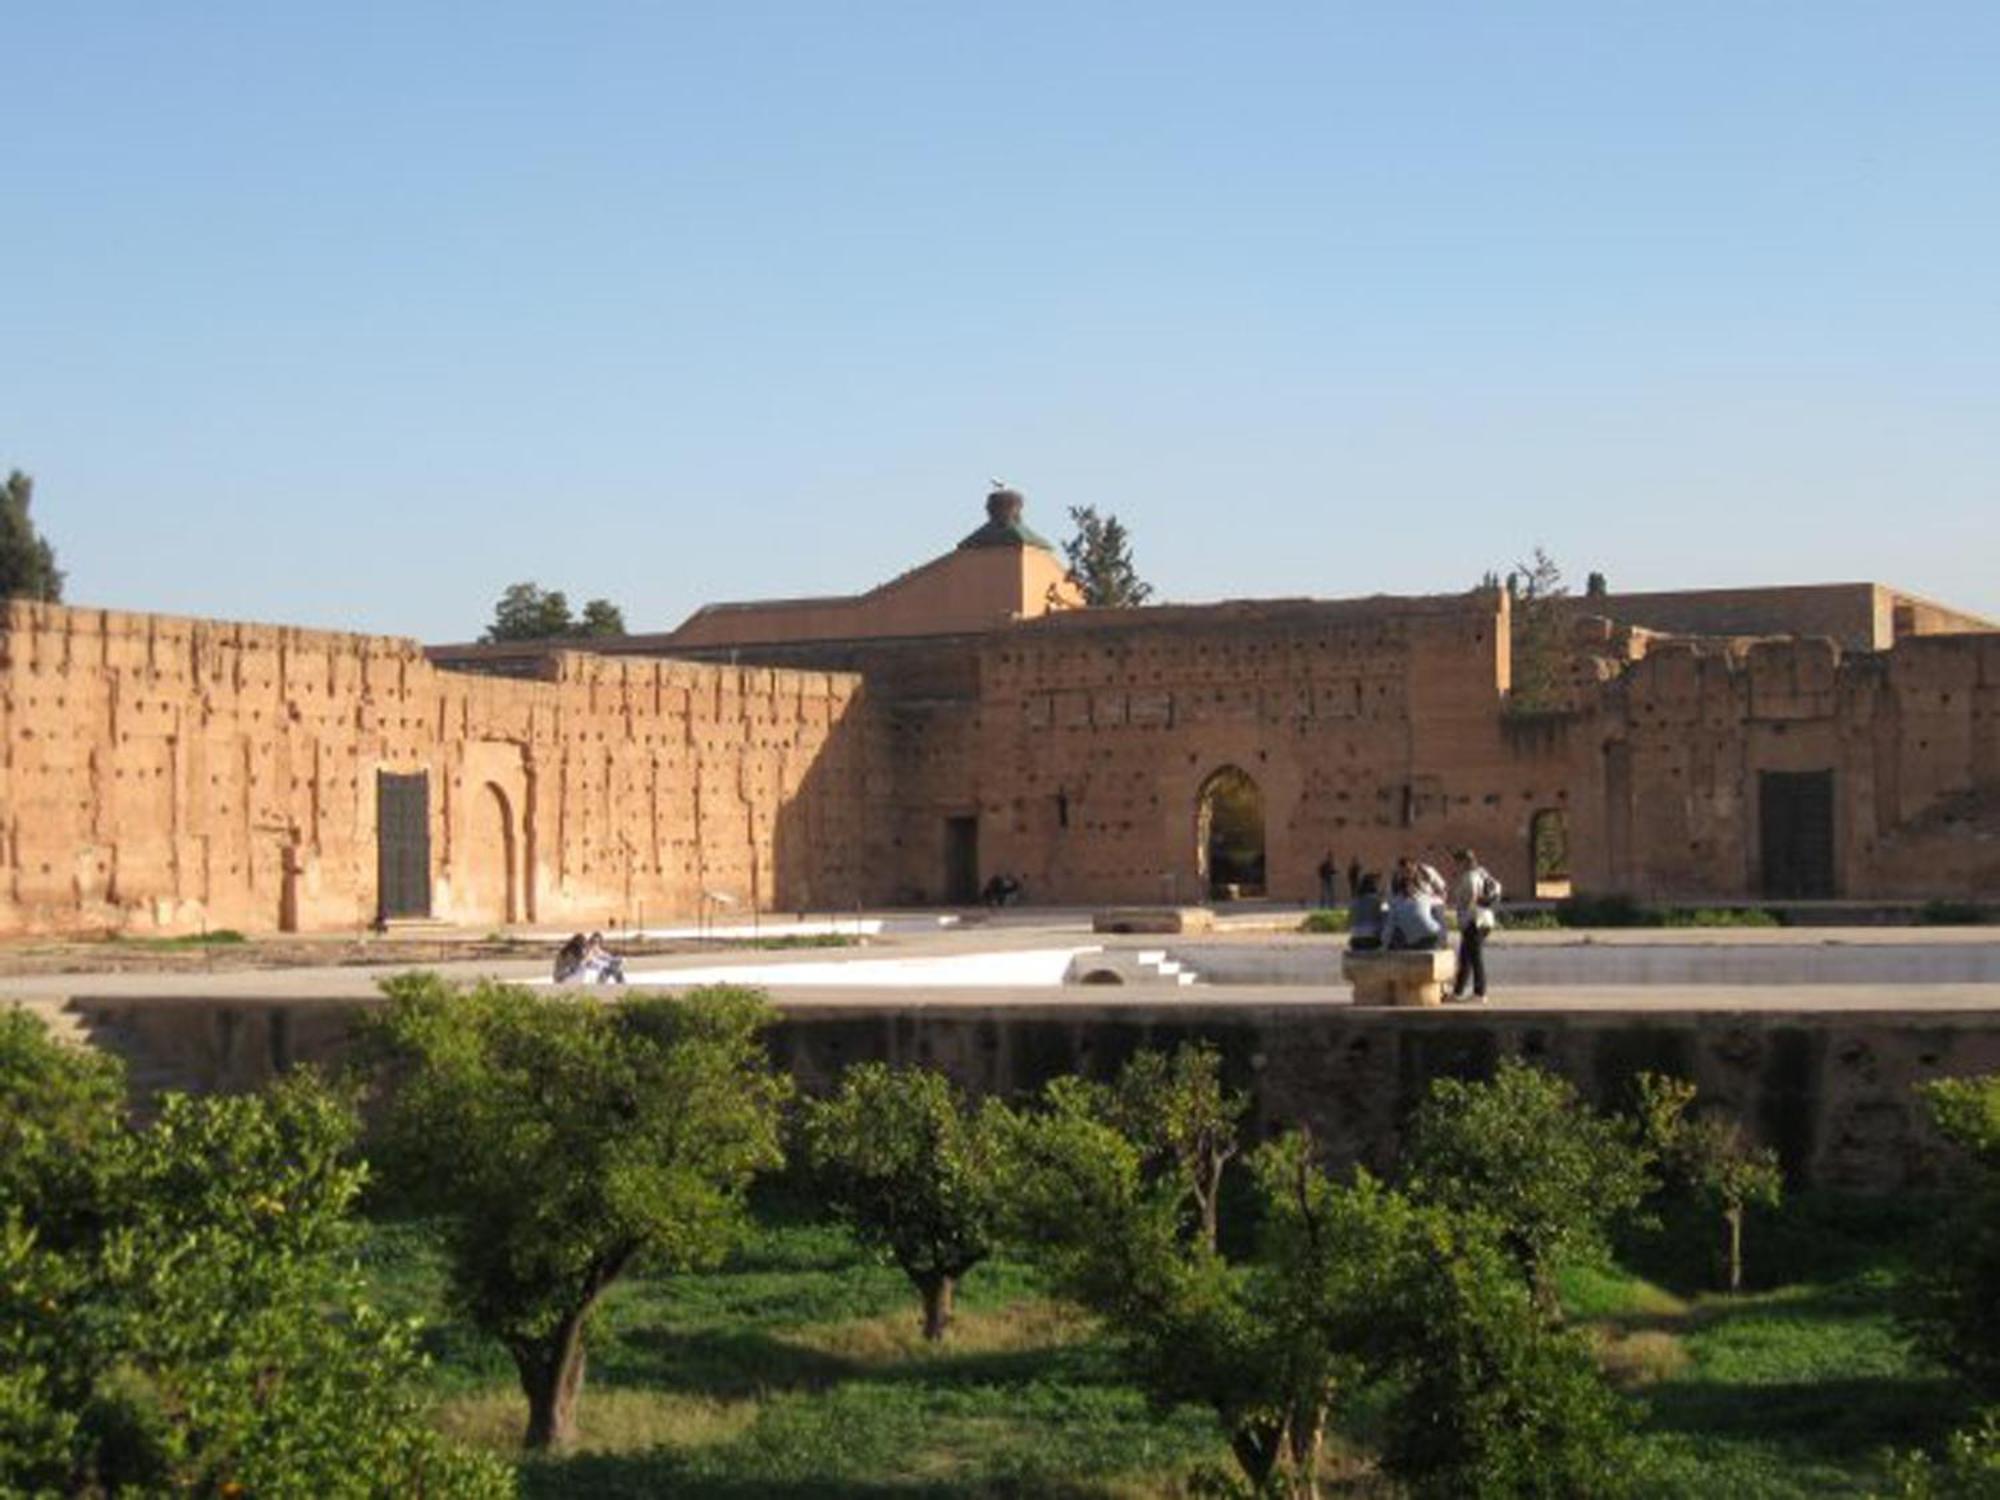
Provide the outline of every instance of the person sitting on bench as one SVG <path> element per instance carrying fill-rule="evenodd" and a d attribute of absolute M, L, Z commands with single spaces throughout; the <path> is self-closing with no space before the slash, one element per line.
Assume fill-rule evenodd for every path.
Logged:
<path fill-rule="evenodd" d="M 1377 875 L 1365 873 L 1358 877 L 1349 909 L 1350 918 L 1348 949 L 1355 952 L 1376 951 L 1383 947 L 1387 910 L 1381 895 Z"/>
<path fill-rule="evenodd" d="M 1418 892 L 1409 877 L 1399 875 L 1392 883 L 1392 895 L 1389 903 L 1386 948 L 1393 950 L 1436 950 L 1445 946 L 1445 931 L 1434 915 L 1432 902 Z"/>

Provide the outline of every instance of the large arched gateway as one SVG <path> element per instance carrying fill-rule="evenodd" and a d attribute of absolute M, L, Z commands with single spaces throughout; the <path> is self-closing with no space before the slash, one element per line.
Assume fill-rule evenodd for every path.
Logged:
<path fill-rule="evenodd" d="M 1197 860 L 1203 890 L 1209 899 L 1229 899 L 1264 895 L 1266 887 L 1265 824 L 1262 793 L 1256 781 L 1240 768 L 1230 765 L 1218 769 L 1203 782 L 1197 800 L 1196 826 Z"/>

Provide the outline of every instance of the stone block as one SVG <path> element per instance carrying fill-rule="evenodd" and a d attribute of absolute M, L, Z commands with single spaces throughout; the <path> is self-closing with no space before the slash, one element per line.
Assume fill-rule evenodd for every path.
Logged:
<path fill-rule="evenodd" d="M 1209 932 L 1214 929 L 1214 913 L 1203 907 L 1120 907 L 1097 911 L 1093 917 L 1093 931 L 1098 933 L 1127 934 L 1176 934 Z"/>
<path fill-rule="evenodd" d="M 1354 1004 L 1361 1006 L 1440 1006 L 1444 990 L 1455 978 L 1456 960 L 1451 950 L 1347 952 L 1343 955 L 1342 974 L 1352 987 Z"/>

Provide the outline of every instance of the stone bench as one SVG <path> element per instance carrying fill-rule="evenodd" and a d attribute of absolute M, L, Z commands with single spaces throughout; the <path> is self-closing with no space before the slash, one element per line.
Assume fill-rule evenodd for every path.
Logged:
<path fill-rule="evenodd" d="M 1342 976 L 1352 987 L 1355 1006 L 1439 1006 L 1445 991 L 1453 982 L 1456 972 L 1456 957 L 1449 949 L 1435 950 L 1393 950 L 1350 952 L 1343 953 Z"/>

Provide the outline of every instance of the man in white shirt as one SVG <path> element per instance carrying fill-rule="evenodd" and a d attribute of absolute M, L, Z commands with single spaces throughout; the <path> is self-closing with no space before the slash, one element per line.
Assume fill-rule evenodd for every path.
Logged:
<path fill-rule="evenodd" d="M 1475 1001 L 1483 1004 L 1487 998 L 1487 981 L 1483 952 L 1485 938 L 1495 925 L 1494 909 L 1503 894 L 1500 882 L 1478 862 L 1475 851 L 1465 847 L 1453 853 L 1456 876 L 1450 893 L 1460 928 L 1459 958 L 1452 999 L 1463 999 L 1469 981 Z"/>

